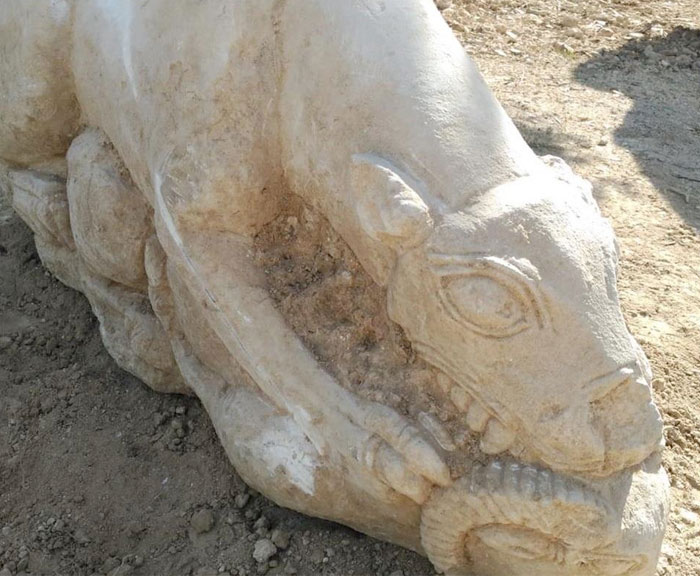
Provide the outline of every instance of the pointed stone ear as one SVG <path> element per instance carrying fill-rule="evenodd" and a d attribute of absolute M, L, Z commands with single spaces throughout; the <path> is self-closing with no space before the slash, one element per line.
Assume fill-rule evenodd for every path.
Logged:
<path fill-rule="evenodd" d="M 367 154 L 353 156 L 352 175 L 352 185 L 355 196 L 357 216 L 361 226 L 368 236 L 395 250 L 408 248 L 420 244 L 431 233 L 433 222 L 428 207 L 421 197 L 405 180 L 390 163 L 379 157 Z"/>

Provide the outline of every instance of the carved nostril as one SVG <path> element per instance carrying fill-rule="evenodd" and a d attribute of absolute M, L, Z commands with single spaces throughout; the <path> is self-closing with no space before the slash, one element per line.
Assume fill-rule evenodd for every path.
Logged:
<path fill-rule="evenodd" d="M 590 402 L 598 401 L 610 394 L 615 390 L 626 383 L 636 379 L 636 371 L 628 365 L 591 381 L 586 387 L 586 394 Z"/>

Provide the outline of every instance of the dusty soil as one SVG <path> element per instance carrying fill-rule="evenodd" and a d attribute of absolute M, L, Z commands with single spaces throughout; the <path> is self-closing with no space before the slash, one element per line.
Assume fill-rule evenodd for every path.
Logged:
<path fill-rule="evenodd" d="M 156 394 L 116 366 L 101 345 L 97 325 L 84 298 L 56 281 L 41 268 L 29 231 L 8 208 L 6 196 L 0 196 L 0 497 L 0 575 L 28 574 L 75 575 L 133 575 L 288 574 L 422 576 L 434 573 L 426 559 L 344 528 L 284 510 L 248 490 L 229 465 L 203 409 L 195 399 Z M 627 321 L 651 360 L 655 373 L 654 390 L 665 417 L 667 444 L 664 460 L 672 480 L 674 503 L 658 573 L 679 576 L 700 574 L 700 151 L 700 11 L 695 0 L 669 2 L 632 0 L 572 2 L 549 0 L 455 0 L 443 13 L 478 64 L 490 85 L 537 153 L 561 155 L 581 174 L 591 180 L 604 213 L 613 221 L 622 250 L 620 289 Z M 256 540 L 272 536 L 281 549 L 269 564 L 258 565 L 252 556 Z M 383 333 L 381 326 L 364 338 L 392 337 L 400 349 L 400 335 Z"/>

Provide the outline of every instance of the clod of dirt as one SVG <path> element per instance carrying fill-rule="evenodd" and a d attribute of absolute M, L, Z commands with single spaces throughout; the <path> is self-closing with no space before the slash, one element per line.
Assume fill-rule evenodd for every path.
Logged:
<path fill-rule="evenodd" d="M 275 528 L 272 533 L 270 538 L 274 545 L 279 549 L 286 550 L 289 546 L 291 535 L 287 531 L 277 528 Z"/>
<path fill-rule="evenodd" d="M 253 557 L 259 564 L 263 564 L 269 561 L 277 552 L 277 548 L 271 540 L 264 538 L 257 541 L 254 546 Z"/>
<path fill-rule="evenodd" d="M 246 493 L 242 493 L 235 496 L 234 501 L 236 508 L 240 509 L 244 508 L 250 499 L 250 494 Z"/>
<path fill-rule="evenodd" d="M 196 534 L 200 534 L 208 532 L 213 528 L 215 520 L 211 510 L 204 508 L 195 512 L 192 516 L 190 523 L 192 528 Z"/>

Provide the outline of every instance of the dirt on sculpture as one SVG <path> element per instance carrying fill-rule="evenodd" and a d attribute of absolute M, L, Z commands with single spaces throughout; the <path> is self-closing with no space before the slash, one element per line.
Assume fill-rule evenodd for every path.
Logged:
<path fill-rule="evenodd" d="M 257 264 L 264 270 L 269 291 L 285 318 L 324 368 L 346 388 L 366 399 L 388 405 L 419 423 L 448 450 L 450 468 L 464 473 L 469 463 L 485 456 L 478 451 L 478 438 L 469 432 L 462 413 L 456 409 L 449 396 L 451 386 L 447 377 L 418 357 L 400 327 L 388 318 L 386 306 L 386 291 L 375 284 L 346 244 L 319 212 L 304 204 L 300 198 L 290 195 L 284 201 L 285 210 L 257 236 L 255 243 Z M 394 383 L 393 389 L 387 389 L 386 382 Z M 462 450 L 453 453 L 457 445 Z"/>
<path fill-rule="evenodd" d="M 103 350 L 85 299 L 46 276 L 36 257 L 29 233 L 4 207 L 0 240 L 0 383 L 3 402 L 0 408 L 0 565 L 11 573 L 66 574 L 114 573 L 159 574 L 215 573 L 221 567 L 230 574 L 281 573 L 294 569 L 303 574 L 431 574 L 426 560 L 338 527 L 289 513 L 248 492 L 233 474 L 201 408 L 189 398 L 156 396 L 116 367 Z M 682 35 L 672 36 L 674 27 L 700 27 L 695 2 L 641 4 L 633 1 L 612 7 L 604 2 L 560 3 L 557 11 L 548 3 L 456 2 L 443 13 L 470 49 L 492 88 L 538 153 L 560 154 L 592 181 L 604 213 L 612 219 L 622 248 L 621 294 L 630 329 L 639 337 L 654 366 L 656 396 L 667 422 L 666 466 L 673 482 L 675 500 L 660 573 L 692 575 L 700 546 L 700 508 L 698 410 L 700 294 L 699 192 L 691 162 L 681 160 L 698 156 L 698 50 Z M 405 389 L 381 400 L 402 409 L 401 395 L 412 392 L 414 381 L 431 382 L 431 371 L 414 360 L 404 339 L 384 316 L 383 295 L 359 273 L 350 257 L 335 258 L 345 247 L 324 235 L 324 226 L 314 223 L 312 239 L 302 233 L 313 215 L 297 205 L 258 238 L 259 247 L 275 245 L 267 235 L 286 234 L 297 239 L 290 254 L 260 253 L 260 262 L 274 271 L 269 283 L 280 307 L 302 335 L 306 325 L 323 328 L 303 337 L 319 358 L 351 355 L 335 374 L 370 398 L 388 366 L 405 377 Z M 259 540 L 273 541 L 278 553 L 259 563 L 252 555 Z M 383 343 L 383 364 L 366 378 L 372 355 Z M 689 104 L 682 116 L 665 104 L 671 96 Z M 661 133 L 649 125 L 651 115 L 676 129 Z M 659 155 L 664 167 L 682 164 L 681 179 L 660 169 Z M 213 524 L 202 521 L 202 508 L 212 512 Z M 356 362 L 362 365 L 363 379 L 355 376 Z M 292 536 L 287 548 L 279 530 Z M 430 414 L 431 399 L 426 396 L 422 404 Z M 669 154 L 668 140 L 680 147 Z"/>

